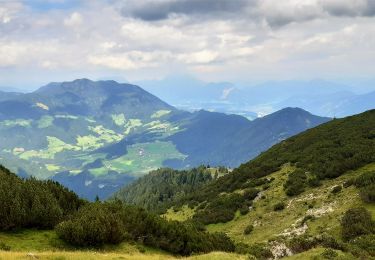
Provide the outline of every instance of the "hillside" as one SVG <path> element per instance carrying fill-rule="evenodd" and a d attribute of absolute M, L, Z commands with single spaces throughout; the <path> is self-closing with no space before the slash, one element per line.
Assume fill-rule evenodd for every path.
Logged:
<path fill-rule="evenodd" d="M 131 184 L 121 189 L 112 196 L 113 199 L 118 199 L 123 201 L 126 203 L 136 205 L 151 211 L 162 211 L 166 209 L 166 207 L 185 195 L 191 193 L 200 189 L 203 185 L 215 180 L 221 176 L 228 173 L 228 169 L 223 167 L 215 168 L 208 168 L 204 165 L 199 167 L 188 170 L 179 171 L 168 168 L 164 168 L 153 171 L 137 180 Z"/>
<path fill-rule="evenodd" d="M 39 246 L 38 250 L 46 251 L 50 249 L 59 250 L 68 249 L 72 250 L 83 249 L 102 249 L 107 246 L 114 248 L 126 245 L 131 247 L 136 244 L 141 247 L 152 248 L 156 251 L 164 251 L 176 256 L 181 255 L 189 256 L 193 253 L 208 253 L 216 250 L 230 252 L 235 251 L 235 245 L 224 233 L 210 233 L 197 227 L 192 223 L 183 223 L 167 220 L 137 207 L 125 205 L 118 201 L 112 202 L 102 202 L 98 201 L 91 203 L 80 199 L 77 195 L 55 182 L 50 181 L 38 181 L 33 178 L 25 180 L 21 179 L 4 167 L 0 165 L 0 201 L 1 205 L 0 212 L 0 251 L 6 251 L 17 250 Z"/>
<path fill-rule="evenodd" d="M 265 254 L 271 253 L 281 256 L 312 250 L 310 256 L 324 254 L 325 250 L 314 250 L 319 247 L 335 249 L 334 254 L 345 254 L 350 260 L 360 257 L 369 258 L 375 255 L 373 248 L 373 221 L 364 229 L 358 226 L 359 230 L 352 232 L 348 240 L 342 218 L 348 215 L 349 221 L 362 221 L 360 220 L 350 220 L 350 211 L 364 208 L 371 213 L 363 213 L 365 220 L 367 215 L 375 219 L 375 196 L 374 192 L 375 174 L 375 109 L 355 116 L 334 120 L 290 138 L 276 145 L 253 160 L 236 168 L 233 172 L 222 177 L 183 197 L 164 215 L 168 218 L 183 221 L 191 219 L 205 224 L 210 231 L 224 231 L 233 239 L 251 247 L 256 246 Z M 360 237 L 360 240 L 352 240 L 353 237 Z"/>
<path fill-rule="evenodd" d="M 289 137 L 299 133 L 305 130 L 326 122 L 331 119 L 312 115 L 308 112 L 298 108 L 286 108 L 267 116 L 250 121 L 245 120 L 243 117 L 231 115 L 230 117 L 223 114 L 203 111 L 198 112 L 194 118 L 185 124 L 186 130 L 177 133 L 167 138 L 173 142 L 178 150 L 187 155 L 178 165 L 178 160 L 174 160 L 166 163 L 166 166 L 177 167 L 175 166 L 193 165 L 208 164 L 217 166 L 222 165 L 230 167 L 237 167 L 242 163 L 247 161 L 255 157 L 275 144 Z"/>
<path fill-rule="evenodd" d="M 0 152 L 0 162 L 22 177 L 33 176 L 40 179 L 53 179 L 72 189 L 81 196 L 93 200 L 97 195 L 101 198 L 106 198 L 122 186 L 160 167 L 187 168 L 195 167 L 202 164 L 219 165 L 234 167 L 254 157 L 274 144 L 301 131 L 327 121 L 328 119 L 313 116 L 302 110 L 285 109 L 271 117 L 252 121 L 240 116 L 200 111 L 192 113 L 178 110 L 137 86 L 129 84 L 121 84 L 114 81 L 92 81 L 85 78 L 69 82 L 51 83 L 34 92 L 25 94 L 0 93 L 0 141 L 2 145 Z"/>

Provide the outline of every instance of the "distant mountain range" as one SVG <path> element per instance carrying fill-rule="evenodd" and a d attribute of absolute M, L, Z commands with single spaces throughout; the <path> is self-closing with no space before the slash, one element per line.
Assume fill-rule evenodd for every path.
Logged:
<path fill-rule="evenodd" d="M 343 117 L 359 113 L 371 109 L 375 108 L 375 82 L 369 81 L 360 84 L 348 85 L 322 80 L 300 81 L 295 80 L 283 81 L 272 81 L 254 85 L 246 85 L 238 86 L 229 82 L 206 83 L 190 77 L 184 76 L 176 76 L 157 81 L 143 81 L 139 83 L 147 90 L 173 105 L 184 109 L 191 110 L 204 109 L 212 111 L 239 114 L 247 117 L 251 119 L 274 112 L 285 107 L 299 107 L 319 116 L 334 117 Z"/>
<path fill-rule="evenodd" d="M 82 196 L 92 199 L 97 195 L 104 199 L 123 185 L 159 167 L 168 166 L 176 168 L 190 168 L 201 164 L 220 165 L 234 167 L 254 157 L 271 146 L 289 137 L 314 126 L 327 122 L 329 118 L 317 117 L 299 108 L 287 108 L 265 117 L 251 121 L 241 116 L 210 112 L 202 110 L 191 113 L 177 109 L 139 87 L 131 84 L 120 84 L 114 81 L 92 81 L 85 78 L 71 82 L 51 83 L 31 93 L 24 94 L 16 93 L 0 92 L 0 141 L 2 145 L 0 153 L 0 162 L 24 177 L 31 175 L 44 179 L 51 178 L 58 181 L 72 189 Z"/>

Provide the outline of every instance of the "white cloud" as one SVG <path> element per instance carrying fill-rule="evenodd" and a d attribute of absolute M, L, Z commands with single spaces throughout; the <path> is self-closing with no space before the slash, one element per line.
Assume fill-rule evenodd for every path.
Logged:
<path fill-rule="evenodd" d="M 224 6 L 217 5 L 212 13 L 209 8 L 198 8 L 199 4 L 196 0 L 194 9 L 188 9 L 187 5 L 174 6 L 173 13 L 159 14 L 163 19 L 146 20 L 136 16 L 135 10 L 147 9 L 148 5 L 143 0 L 111 1 L 112 5 L 99 0 L 84 1 L 80 8 L 38 11 L 15 0 L 0 6 L 0 77 L 6 75 L 10 68 L 22 74 L 28 70 L 36 70 L 43 74 L 51 75 L 51 71 L 65 75 L 78 71 L 99 77 L 109 75 L 125 75 L 130 80 L 164 75 L 178 70 L 192 73 L 201 78 L 212 80 L 227 80 L 281 77 L 338 77 L 342 75 L 373 75 L 375 71 L 375 39 L 374 18 L 369 0 L 287 0 L 283 1 L 265 0 L 237 0 L 243 7 L 239 9 L 233 5 Z M 156 14 L 142 12 L 142 16 Z M 166 4 L 173 0 L 163 0 Z"/>
<path fill-rule="evenodd" d="M 83 18 L 81 14 L 77 12 L 73 12 L 68 18 L 64 19 L 64 24 L 69 27 L 75 27 L 81 25 L 83 21 Z"/>

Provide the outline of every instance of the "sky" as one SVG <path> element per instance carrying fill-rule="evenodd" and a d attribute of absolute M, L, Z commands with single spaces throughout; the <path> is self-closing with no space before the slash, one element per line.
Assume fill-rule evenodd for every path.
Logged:
<path fill-rule="evenodd" d="M 111 79 L 122 81 L 134 81 L 160 79 L 175 74 L 186 74 L 205 81 L 220 81 L 243 82 L 292 79 L 322 79 L 337 80 L 374 78 L 375 72 L 375 0 L 152 0 L 0 0 L 0 86 L 11 86 L 25 89 L 46 84 L 51 81 L 71 80 L 76 78 Z"/>

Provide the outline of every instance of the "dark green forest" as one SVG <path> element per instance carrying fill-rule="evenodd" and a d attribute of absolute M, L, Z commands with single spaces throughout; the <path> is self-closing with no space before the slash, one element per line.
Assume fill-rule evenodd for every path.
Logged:
<path fill-rule="evenodd" d="M 193 169 L 180 171 L 167 168 L 162 168 L 151 172 L 145 176 L 140 178 L 136 181 L 128 186 L 125 187 L 115 194 L 113 198 L 121 200 L 128 204 L 136 205 L 144 208 L 150 211 L 162 212 L 176 201 L 177 201 L 184 196 L 200 189 L 203 184 L 207 184 L 215 179 L 220 175 L 227 173 L 229 171 L 224 167 L 215 168 L 215 173 L 205 166 L 201 166 Z"/>

